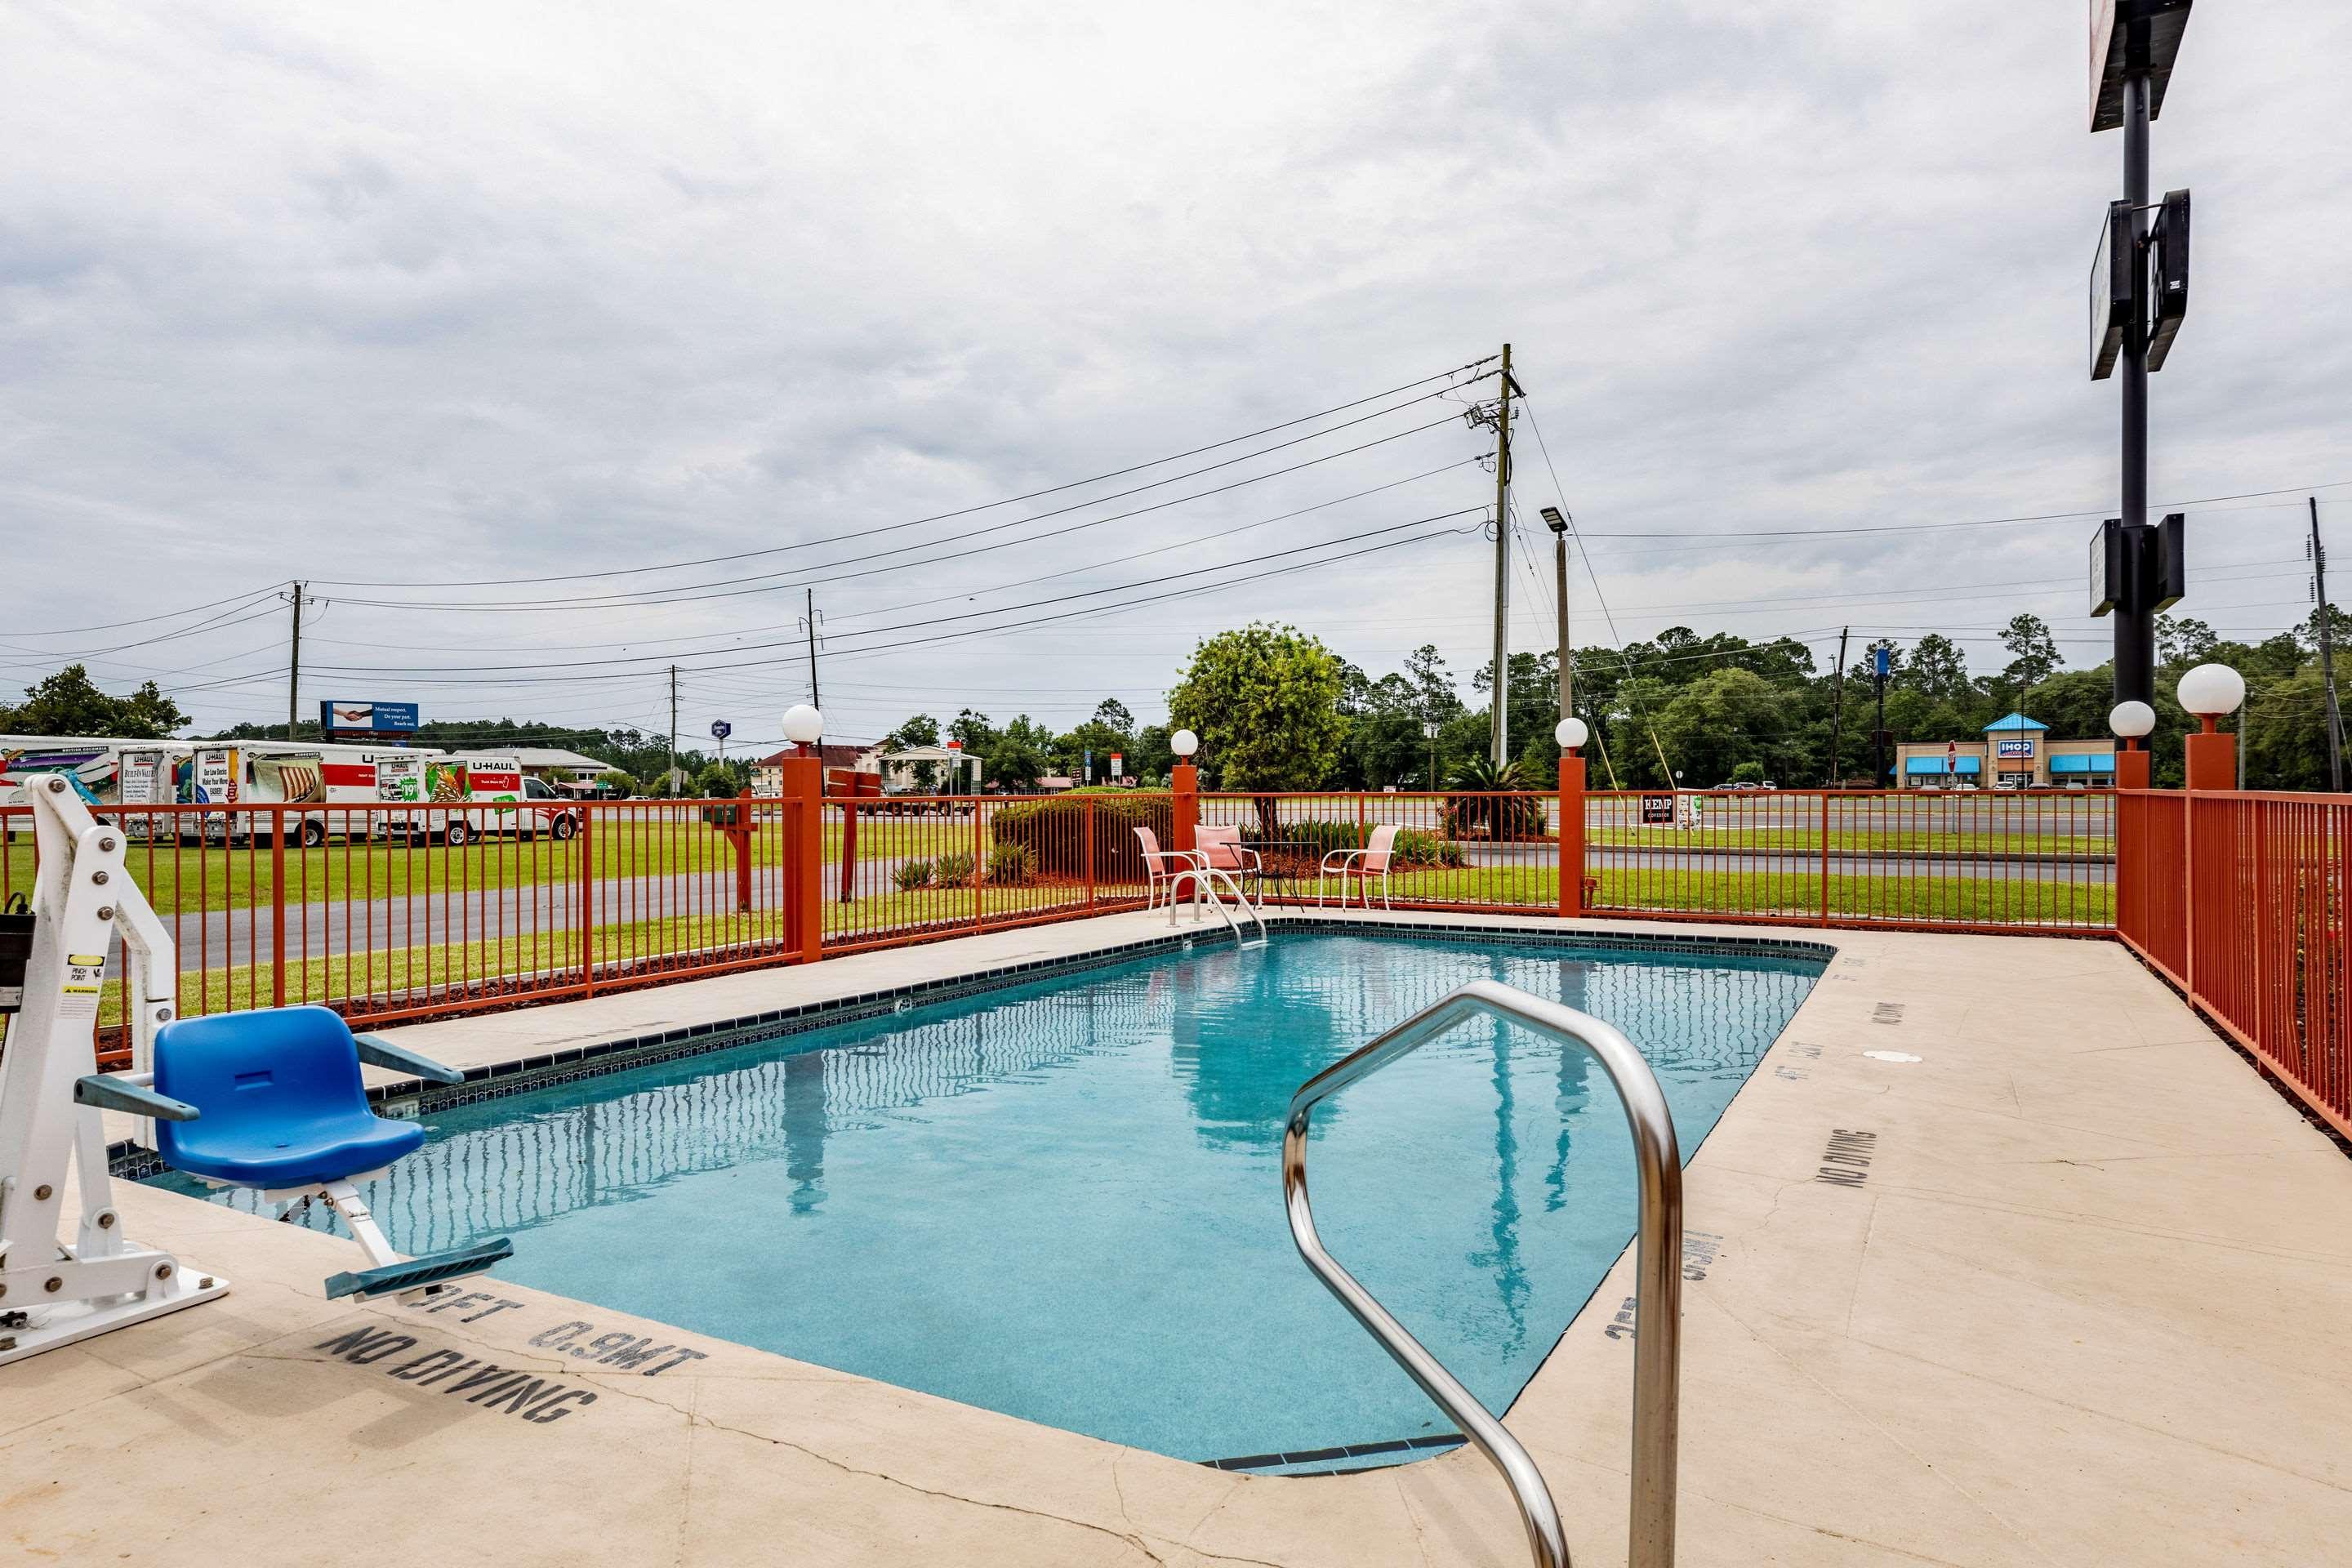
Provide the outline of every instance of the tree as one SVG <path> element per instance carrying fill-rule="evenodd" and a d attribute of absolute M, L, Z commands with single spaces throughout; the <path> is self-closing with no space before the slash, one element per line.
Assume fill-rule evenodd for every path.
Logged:
<path fill-rule="evenodd" d="M 1319 640 L 1286 626 L 1258 623 L 1201 642 L 1170 700 L 1171 721 L 1200 736 L 1202 758 L 1223 787 L 1254 790 L 1313 789 L 1324 784 L 1339 762 L 1347 721 L 1338 709 L 1341 688 L 1339 661 Z"/>
<path fill-rule="evenodd" d="M 1133 738 L 1136 728 L 1133 713 L 1117 698 L 1107 698 L 1097 705 L 1091 721 L 1116 734 L 1123 742 Z"/>
<path fill-rule="evenodd" d="M 967 755 L 981 755 L 996 738 L 997 731 L 987 715 L 967 708 L 961 710 L 957 718 L 949 727 L 949 737 L 960 742 Z"/>
<path fill-rule="evenodd" d="M 1055 739 L 1048 729 L 1024 713 L 990 736 L 982 756 L 985 775 L 1005 788 L 1033 789 L 1052 765 L 1050 752 Z"/>
<path fill-rule="evenodd" d="M 1917 692 L 1932 704 L 1941 706 L 1959 706 L 1968 703 L 1974 694 L 1965 656 L 1956 643 L 1939 634 L 1930 633 L 1923 637 L 1911 647 L 1901 671 L 1889 684 Z"/>
<path fill-rule="evenodd" d="M 2028 614 L 2014 616 L 2000 637 L 2000 643 L 2013 656 L 2000 676 L 2004 685 L 2021 692 L 2039 684 L 2062 666 L 2062 660 L 2047 625 L 2040 617 Z"/>
<path fill-rule="evenodd" d="M 151 680 L 141 685 L 129 697 L 115 697 L 98 689 L 82 664 L 75 663 L 26 689 L 27 701 L 16 707 L 0 706 L 0 730 L 17 733 L 129 739 L 163 739 L 188 722 L 187 715 Z"/>
<path fill-rule="evenodd" d="M 940 727 L 936 719 L 926 712 L 911 715 L 882 740 L 881 744 L 885 750 L 898 751 L 915 747 L 933 747 L 940 744 Z"/>
<path fill-rule="evenodd" d="M 626 773 L 614 769 L 609 769 L 598 775 L 594 782 L 597 788 L 618 797 L 625 797 L 635 795 L 639 788 L 638 781 Z"/>
<path fill-rule="evenodd" d="M 1705 787 L 1734 776 L 1739 763 L 1753 762 L 1763 769 L 1762 778 L 1802 778 L 1810 768 L 1798 744 L 1797 710 L 1772 684 L 1752 671 L 1737 668 L 1716 670 L 1687 685 L 1656 717 L 1657 734 L 1690 785 Z"/>
<path fill-rule="evenodd" d="M 2189 666 L 2209 659 L 2219 640 L 2210 625 L 2199 619 L 2159 615 L 2155 619 L 2155 633 L 2159 664 Z"/>
<path fill-rule="evenodd" d="M 2251 697 L 2240 719 L 2241 742 L 2246 749 L 2246 774 L 2249 787 L 2290 790 L 2326 790 L 2329 779 L 2324 678 L 2315 663 L 2269 685 Z"/>

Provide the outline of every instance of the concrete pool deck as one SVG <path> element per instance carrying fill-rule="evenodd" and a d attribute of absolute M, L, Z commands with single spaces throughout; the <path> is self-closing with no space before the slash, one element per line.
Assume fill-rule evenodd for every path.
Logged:
<path fill-rule="evenodd" d="M 1834 945 L 1837 957 L 1688 1167 L 1680 1562 L 1690 1564 L 2323 1563 L 2352 1551 L 2352 1164 L 2116 942 L 1609 922 L 1592 932 L 1779 936 Z M 1504 1485 L 1475 1452 L 1338 1479 L 1237 1476 L 1068 1434 L 497 1281 L 436 1310 L 327 1303 L 318 1281 L 352 1260 L 348 1243 L 157 1190 L 117 1184 L 130 1234 L 234 1281 L 222 1300 L 0 1369 L 0 1551 L 17 1562 L 192 1560 L 253 1565 L 394 1559 L 509 1563 L 1520 1565 L 1528 1554 Z M 397 1030 L 420 1049 L 467 1066 L 1154 938 L 1163 921 L 1129 913 Z M 1623 1562 L 1631 1346 L 1618 1315 L 1633 1288 L 1622 1258 L 1506 1417 L 1549 1478 L 1580 1563 Z M 1561 921 L 1465 917 L 1459 924 L 1559 931 Z"/>

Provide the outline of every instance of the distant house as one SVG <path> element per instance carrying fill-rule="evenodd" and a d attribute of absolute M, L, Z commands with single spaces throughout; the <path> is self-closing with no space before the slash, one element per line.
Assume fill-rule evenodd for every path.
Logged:
<path fill-rule="evenodd" d="M 978 758 L 943 746 L 911 746 L 889 751 L 877 744 L 862 752 L 856 764 L 863 771 L 881 773 L 884 793 L 892 795 L 919 793 L 973 793 L 979 785 L 982 766 Z M 949 790 L 951 774 L 959 770 L 962 777 Z"/>
<path fill-rule="evenodd" d="M 516 756 L 521 772 L 553 784 L 588 784 L 605 772 L 613 771 L 614 764 L 567 749 L 526 747 L 502 749 L 486 748 L 484 753 L 498 750 L 498 754 Z"/>
<path fill-rule="evenodd" d="M 773 797 L 781 795 L 782 786 L 782 763 L 801 754 L 797 747 L 789 747 L 753 763 L 751 771 L 751 787 L 755 797 Z M 815 749 L 827 770 L 837 768 L 872 771 L 865 759 L 871 749 L 855 742 L 823 742 Z"/>

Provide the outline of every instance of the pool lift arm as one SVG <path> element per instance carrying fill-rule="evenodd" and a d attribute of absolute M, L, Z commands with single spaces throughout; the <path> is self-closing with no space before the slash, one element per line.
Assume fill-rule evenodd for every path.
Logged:
<path fill-rule="evenodd" d="M 22 999 L 0 1056 L 0 1364 L 213 1299 L 228 1289 L 226 1280 L 184 1268 L 173 1253 L 131 1243 L 112 1204 L 101 1109 L 176 1121 L 192 1118 L 195 1108 L 154 1094 L 150 1086 L 154 1035 L 172 1016 L 176 952 L 172 938 L 126 871 L 123 831 L 97 820 L 62 777 L 28 786 L 39 862 L 31 900 L 32 937 L 24 972 Z M 131 1024 L 135 1073 L 118 1078 L 89 1073 L 108 949 L 118 931 L 127 958 L 123 1004 Z M 68 1165 L 77 1177 L 80 1214 L 72 1241 L 60 1240 Z"/>

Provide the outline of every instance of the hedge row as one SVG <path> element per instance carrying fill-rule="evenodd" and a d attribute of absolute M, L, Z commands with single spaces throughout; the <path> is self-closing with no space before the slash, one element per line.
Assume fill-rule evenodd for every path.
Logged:
<path fill-rule="evenodd" d="M 1092 868 L 1097 884 L 1143 883 L 1147 878 L 1135 827 L 1150 828 L 1164 850 L 1173 843 L 1173 805 L 1170 796 L 1111 791 L 1094 793 L 1081 791 L 1005 807 L 991 816 L 990 829 L 993 844 L 1025 847 L 1039 875 L 1060 878 L 1082 878 L 1087 872 L 1086 823 L 1091 805 L 1094 841 Z"/>

